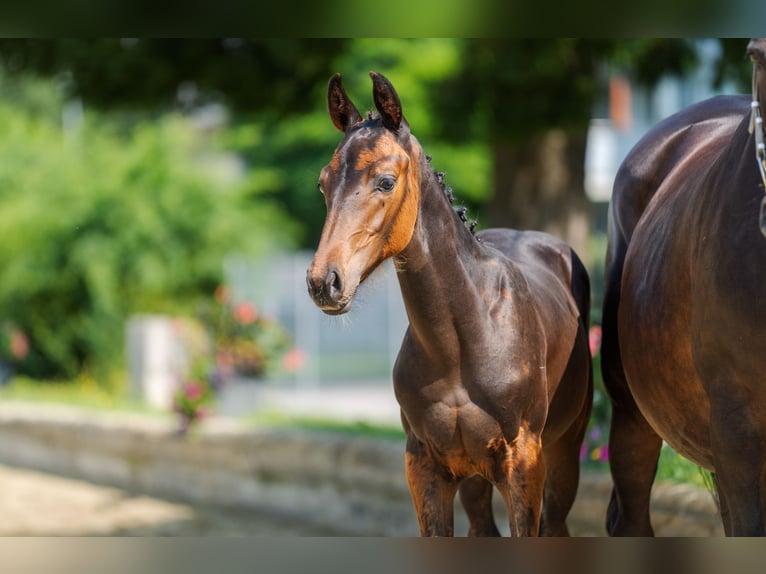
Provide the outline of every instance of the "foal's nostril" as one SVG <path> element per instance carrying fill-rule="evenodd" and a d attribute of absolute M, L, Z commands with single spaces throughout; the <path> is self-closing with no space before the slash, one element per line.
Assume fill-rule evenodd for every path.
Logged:
<path fill-rule="evenodd" d="M 309 296 L 321 307 L 332 307 L 336 305 L 342 297 L 343 291 L 343 282 L 340 274 L 334 266 L 329 269 L 324 277 L 320 275 L 314 275 L 310 269 L 307 273 L 306 280 Z"/>
<path fill-rule="evenodd" d="M 325 280 L 325 284 L 326 292 L 331 300 L 335 301 L 339 300 L 342 294 L 342 281 L 339 274 L 336 269 L 331 269 L 328 274 Z"/>

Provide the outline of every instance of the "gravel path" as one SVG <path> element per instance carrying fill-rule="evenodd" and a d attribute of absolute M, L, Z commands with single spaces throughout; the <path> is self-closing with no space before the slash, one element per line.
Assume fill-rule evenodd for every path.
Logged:
<path fill-rule="evenodd" d="M 333 534 L 284 517 L 268 516 L 252 512 L 197 507 L 136 494 L 115 488 L 104 487 L 81 481 L 0 465 L 0 536 L 261 536 L 322 536 Z"/>
<path fill-rule="evenodd" d="M 120 489 L 96 485 L 85 481 L 61 477 L 29 470 L 0 465 L 0 537 L 15 536 L 138 536 L 211 537 L 267 536 L 272 537 L 349 535 L 290 517 L 215 507 L 202 507 L 140 495 Z M 709 512 L 701 512 L 699 520 L 679 524 L 676 514 L 660 506 L 653 510 L 653 520 L 658 536 L 720 536 L 722 532 L 717 519 L 710 520 Z M 590 528 L 593 523 L 601 524 L 605 505 L 579 499 L 569 521 L 573 536 L 604 536 L 603 530 Z M 688 513 L 698 507 L 704 509 L 712 504 L 706 492 L 681 485 L 660 484 L 657 488 L 663 500 L 683 499 Z M 593 485 L 592 490 L 604 490 L 608 485 L 605 476 L 602 485 Z M 466 527 L 464 519 L 455 529 L 462 533 Z"/>

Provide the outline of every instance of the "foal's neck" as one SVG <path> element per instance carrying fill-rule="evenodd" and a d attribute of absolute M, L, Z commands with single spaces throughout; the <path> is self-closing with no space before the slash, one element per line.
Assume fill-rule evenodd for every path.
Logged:
<path fill-rule="evenodd" d="M 419 210 L 414 232 L 408 245 L 395 259 L 397 274 L 412 333 L 429 350 L 440 355 L 455 355 L 465 334 L 460 332 L 470 318 L 475 319 L 481 316 L 480 307 L 484 304 L 479 291 L 482 282 L 488 275 L 488 269 L 480 262 L 487 259 L 487 250 L 466 226 L 451 205 L 430 167 L 426 166 L 421 170 L 420 183 Z"/>

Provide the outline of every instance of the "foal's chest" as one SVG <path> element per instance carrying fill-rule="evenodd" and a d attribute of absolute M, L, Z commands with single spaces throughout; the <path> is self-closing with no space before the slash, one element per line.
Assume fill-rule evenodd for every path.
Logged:
<path fill-rule="evenodd" d="M 413 425 L 412 431 L 427 447 L 434 457 L 456 477 L 461 478 L 478 474 L 493 480 L 500 471 L 499 463 L 503 460 L 507 441 L 505 435 L 497 421 L 474 403 L 469 402 L 459 406 L 453 407 L 443 403 L 436 403 L 427 410 L 422 420 Z"/>
<path fill-rule="evenodd" d="M 491 479 L 498 473 L 498 463 L 504 459 L 505 449 L 517 432 L 520 422 L 511 404 L 504 404 L 504 399 L 488 400 L 476 400 L 461 383 L 448 380 L 437 380 L 416 389 L 395 381 L 395 391 L 408 429 L 453 476 L 461 478 L 478 474 Z"/>

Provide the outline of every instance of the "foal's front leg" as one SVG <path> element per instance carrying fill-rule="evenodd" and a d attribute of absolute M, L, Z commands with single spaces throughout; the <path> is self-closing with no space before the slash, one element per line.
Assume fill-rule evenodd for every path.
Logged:
<path fill-rule="evenodd" d="M 511 537 L 538 536 L 539 532 L 546 472 L 540 436 L 522 428 L 517 436 L 510 444 L 504 441 L 496 447 L 496 464 L 498 468 L 498 487 L 504 498 L 508 513 Z"/>
<path fill-rule="evenodd" d="M 424 444 L 410 432 L 407 439 L 406 456 L 406 473 L 411 495 L 418 519 L 421 536 L 454 536 L 454 501 L 459 483 L 455 478 L 450 476 L 446 469 L 435 460 Z"/>

